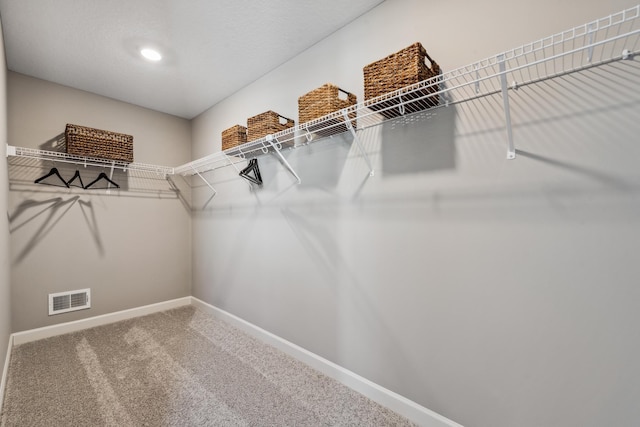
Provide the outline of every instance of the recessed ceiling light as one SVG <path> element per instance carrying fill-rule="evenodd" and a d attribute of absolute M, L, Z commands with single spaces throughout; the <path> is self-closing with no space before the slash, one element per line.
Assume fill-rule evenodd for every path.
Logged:
<path fill-rule="evenodd" d="M 143 48 L 140 52 L 142 56 L 149 60 L 154 61 L 158 61 L 162 59 L 162 55 L 157 51 L 153 49 L 147 48 Z"/>

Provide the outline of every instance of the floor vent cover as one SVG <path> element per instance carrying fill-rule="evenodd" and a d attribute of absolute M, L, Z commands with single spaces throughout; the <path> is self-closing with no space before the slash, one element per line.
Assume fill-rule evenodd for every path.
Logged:
<path fill-rule="evenodd" d="M 90 308 L 91 304 L 90 299 L 90 289 L 81 289 L 83 290 L 78 290 L 49 294 L 49 315 L 60 314 L 62 313 Z"/>

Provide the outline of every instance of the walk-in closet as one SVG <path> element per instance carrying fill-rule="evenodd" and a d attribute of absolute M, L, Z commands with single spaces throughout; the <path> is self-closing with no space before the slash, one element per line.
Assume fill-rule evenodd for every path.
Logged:
<path fill-rule="evenodd" d="M 632 1 L 514 1 L 366 0 L 348 1 L 85 1 L 1 0 L 0 113 L 3 159 L 0 163 L 0 211 L 6 211 L 7 224 L 0 226 L 0 269 L 1 426 L 80 425 L 425 426 L 431 427 L 640 426 L 640 341 L 636 332 L 640 317 L 640 6 Z"/>

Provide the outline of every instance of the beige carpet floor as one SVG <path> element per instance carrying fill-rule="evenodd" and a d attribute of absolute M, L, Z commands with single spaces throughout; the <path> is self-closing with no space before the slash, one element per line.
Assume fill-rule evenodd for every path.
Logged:
<path fill-rule="evenodd" d="M 229 325 L 191 306 L 181 308 L 21 345 L 13 349 L 0 425 L 8 426 L 411 426 L 409 421 L 290 357 Z"/>

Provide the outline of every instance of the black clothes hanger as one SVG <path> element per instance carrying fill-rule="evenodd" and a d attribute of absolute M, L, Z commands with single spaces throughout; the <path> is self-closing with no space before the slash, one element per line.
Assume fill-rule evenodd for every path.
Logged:
<path fill-rule="evenodd" d="M 99 181 L 101 180 L 105 180 L 112 185 L 117 188 L 120 188 L 120 186 L 109 178 L 104 172 L 101 172 L 96 179 L 85 186 L 84 189 L 88 189 L 90 188 Z"/>
<path fill-rule="evenodd" d="M 69 188 L 69 184 L 63 179 L 59 172 L 57 168 L 53 167 L 47 174 L 35 180 L 34 183 L 39 184 L 49 185 L 56 186 L 61 186 L 59 185 L 45 182 L 41 182 L 44 180 L 52 176 L 56 176 L 62 183 L 67 188 Z"/>
<path fill-rule="evenodd" d="M 71 185 L 82 188 L 84 189 L 85 187 L 81 178 L 79 170 L 76 170 L 76 171 L 73 177 L 68 181 L 67 182 L 68 186 L 72 186 Z M 79 181 L 79 185 L 77 184 L 72 184 L 77 178 Z"/>
<path fill-rule="evenodd" d="M 254 158 L 250 160 L 247 166 L 241 171 L 239 175 L 244 178 L 253 183 L 260 185 L 264 184 L 263 183 L 259 169 L 257 159 Z M 254 176 L 249 175 L 253 171 Z"/>

